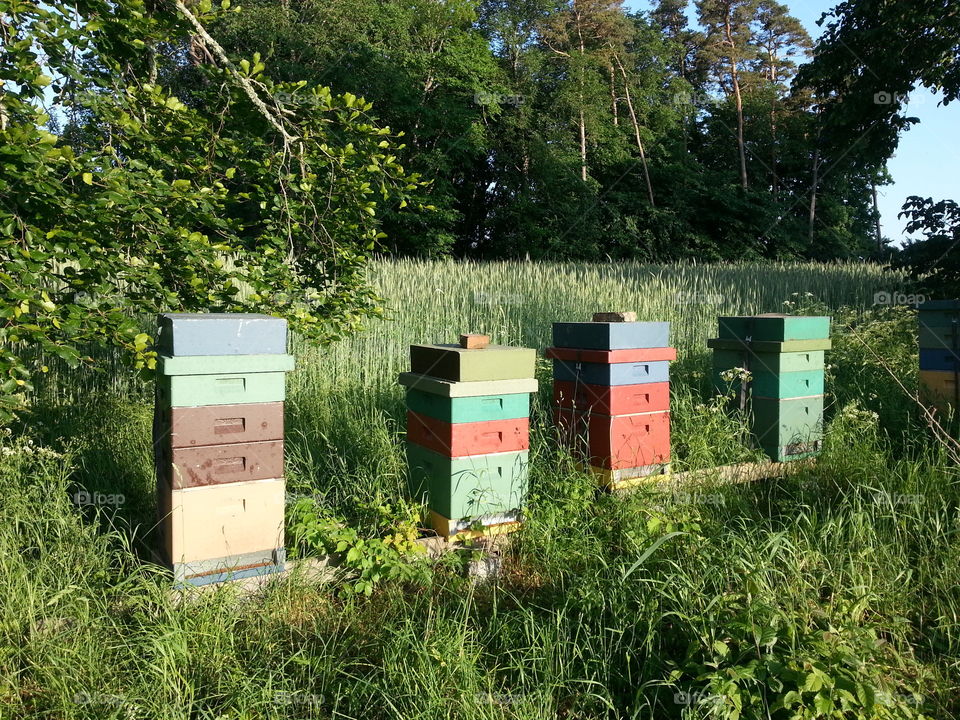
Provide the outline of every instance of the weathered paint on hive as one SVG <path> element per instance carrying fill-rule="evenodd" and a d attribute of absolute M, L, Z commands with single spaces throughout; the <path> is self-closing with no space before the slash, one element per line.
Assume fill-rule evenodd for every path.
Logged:
<path fill-rule="evenodd" d="M 559 322 L 553 324 L 553 345 L 560 348 L 574 348 L 596 350 L 613 350 L 647 348 L 663 348 L 669 346 L 669 322 L 616 322 L 612 323 L 592 322 Z"/>
<path fill-rule="evenodd" d="M 527 418 L 453 424 L 408 411 L 407 416 L 408 423 L 407 436 L 408 441 L 435 452 L 452 457 L 521 451 L 529 449 L 529 422 Z"/>
<path fill-rule="evenodd" d="M 574 409 L 609 415 L 620 415 L 669 410 L 670 386 L 668 382 L 613 386 L 606 386 L 557 380 L 554 384 L 554 404 L 558 407 Z"/>
<path fill-rule="evenodd" d="M 411 372 L 454 382 L 473 382 L 532 378 L 535 370 L 536 353 L 533 349 L 501 346 L 490 346 L 480 349 L 468 349 L 455 345 L 411 345 L 410 351 Z"/>
<path fill-rule="evenodd" d="M 647 383 L 669 382 L 669 361 L 654 362 L 602 364 L 598 363 L 576 363 L 559 360 L 553 360 L 554 369 L 553 376 L 555 381 L 579 382 L 596 385 L 631 385 Z"/>
<path fill-rule="evenodd" d="M 283 477 L 283 440 L 274 440 L 222 445 L 174 448 L 171 455 L 170 482 L 174 489 L 189 488 Z"/>

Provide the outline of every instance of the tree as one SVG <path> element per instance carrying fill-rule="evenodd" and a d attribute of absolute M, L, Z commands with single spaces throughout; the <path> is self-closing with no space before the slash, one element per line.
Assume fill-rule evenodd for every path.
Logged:
<path fill-rule="evenodd" d="M 935 201 L 931 198 L 922 198 L 918 196 L 909 196 L 898 217 L 907 219 L 906 231 L 910 233 L 921 232 L 924 238 L 906 243 L 897 261 L 898 266 L 909 268 L 914 278 L 920 280 L 923 288 L 948 298 L 960 297 L 960 225 L 960 206 L 955 201 L 947 199 Z"/>
<path fill-rule="evenodd" d="M 706 29 L 704 52 L 713 62 L 714 72 L 719 84 L 727 94 L 733 96 L 736 112 L 736 133 L 741 185 L 745 191 L 748 187 L 748 180 L 744 128 L 743 100 L 740 77 L 742 65 L 755 58 L 756 48 L 752 41 L 751 23 L 756 9 L 756 0 L 698 0 L 697 7 L 700 22 Z"/>
<path fill-rule="evenodd" d="M 82 361 L 85 342 L 109 342 L 123 349 L 137 367 L 152 368 L 156 360 L 149 335 L 140 331 L 143 315 L 165 310 L 265 311 L 286 317 L 303 336 L 320 343 L 360 328 L 363 318 L 380 313 L 377 295 L 365 279 L 365 262 L 382 238 L 378 216 L 384 204 L 416 205 L 420 180 L 404 171 L 396 156 L 403 146 L 392 131 L 369 122 L 370 103 L 351 94 L 333 95 L 327 87 L 273 82 L 257 54 L 234 63 L 204 27 L 216 17 L 207 0 L 189 9 L 181 3 L 152 9 L 139 0 L 87 0 L 71 3 L 0 0 L 2 45 L 0 49 L 0 198 L 0 317 L 0 416 L 8 420 L 47 354 L 74 365 Z M 197 69 L 208 87 L 203 106 L 188 107 L 158 81 L 157 49 L 166 47 L 188 64 L 190 48 L 202 48 L 208 61 Z M 39 103 L 49 97 L 68 114 L 69 128 L 57 136 Z M 296 92 L 310 102 L 287 108 L 276 99 Z"/>

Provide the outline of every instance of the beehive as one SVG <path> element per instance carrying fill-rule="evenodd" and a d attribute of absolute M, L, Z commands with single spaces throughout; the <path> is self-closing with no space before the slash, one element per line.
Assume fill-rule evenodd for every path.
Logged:
<path fill-rule="evenodd" d="M 960 405 L 960 386 L 957 379 L 960 374 L 960 299 L 923 302 L 918 308 L 919 332 L 919 358 L 921 399 L 945 412 Z"/>
<path fill-rule="evenodd" d="M 535 350 L 487 344 L 483 336 L 463 335 L 460 345 L 412 345 L 410 350 L 411 372 L 401 373 L 398 381 L 407 388 L 407 452 L 410 495 L 429 506 L 432 527 L 443 536 L 457 535 L 470 527 L 515 525 L 519 519 L 528 488 L 530 394 L 538 388 L 534 378 Z"/>
<path fill-rule="evenodd" d="M 606 485 L 615 485 L 619 480 L 666 472 L 670 460 L 669 363 L 676 358 L 676 349 L 669 347 L 669 322 L 597 321 L 602 318 L 620 316 L 599 312 L 592 322 L 573 322 L 553 323 L 554 347 L 547 349 L 546 356 L 553 360 L 553 380 L 554 419 L 562 440 L 576 457 Z"/>
<path fill-rule="evenodd" d="M 154 441 L 162 554 L 173 571 L 176 584 L 202 584 L 283 570 L 285 556 L 283 533 L 285 494 L 283 455 L 285 374 L 294 368 L 294 358 L 286 353 L 286 321 L 264 315 L 230 314 L 168 314 L 160 317 L 158 376 L 155 408 Z"/>
<path fill-rule="evenodd" d="M 731 392 L 750 413 L 751 431 L 758 446 L 775 462 L 809 457 L 819 452 L 822 439 L 824 396 L 824 352 L 830 348 L 830 317 L 767 314 L 755 316 L 720 317 L 718 337 L 707 342 L 713 350 L 713 384 L 718 393 Z M 731 380 L 724 376 L 736 368 L 748 371 L 748 380 L 744 383 L 735 377 Z"/>

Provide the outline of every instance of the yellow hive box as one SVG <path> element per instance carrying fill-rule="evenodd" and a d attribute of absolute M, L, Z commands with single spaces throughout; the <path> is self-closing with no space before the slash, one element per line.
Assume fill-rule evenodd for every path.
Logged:
<path fill-rule="evenodd" d="M 920 370 L 921 397 L 941 407 L 955 404 L 957 397 L 957 374 L 951 371 Z"/>
<path fill-rule="evenodd" d="M 173 490 L 163 483 L 158 488 L 158 500 L 163 547 L 167 560 L 172 564 L 180 564 L 276 549 L 284 546 L 285 483 L 283 479 L 270 479 Z"/>

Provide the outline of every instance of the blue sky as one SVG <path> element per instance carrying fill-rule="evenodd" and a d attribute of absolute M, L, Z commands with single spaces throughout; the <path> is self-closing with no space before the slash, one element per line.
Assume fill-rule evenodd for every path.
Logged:
<path fill-rule="evenodd" d="M 887 164 L 894 183 L 878 189 L 878 198 L 883 234 L 898 243 L 904 236 L 904 221 L 896 217 L 908 195 L 917 195 L 938 199 L 949 198 L 960 201 L 960 142 L 956 141 L 960 133 L 960 100 L 947 106 L 938 105 L 938 97 L 921 87 L 910 96 L 908 114 L 919 119 L 920 123 L 902 135 L 896 154 Z M 815 41 L 821 31 L 816 24 L 821 15 L 838 3 L 828 0 L 781 0 L 803 24 Z M 638 10 L 648 10 L 653 4 L 647 0 L 626 0 L 626 6 Z"/>

